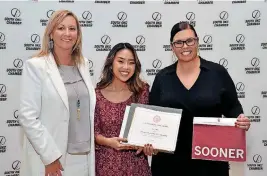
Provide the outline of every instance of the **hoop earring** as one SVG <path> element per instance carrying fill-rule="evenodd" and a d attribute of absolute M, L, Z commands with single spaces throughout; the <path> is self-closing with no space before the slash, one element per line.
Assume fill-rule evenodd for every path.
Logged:
<path fill-rule="evenodd" d="M 172 62 L 175 63 L 178 59 L 174 52 L 173 51 L 172 58 Z"/>

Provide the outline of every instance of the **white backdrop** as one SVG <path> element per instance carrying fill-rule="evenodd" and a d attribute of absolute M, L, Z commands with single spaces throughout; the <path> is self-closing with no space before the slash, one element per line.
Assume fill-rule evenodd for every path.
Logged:
<path fill-rule="evenodd" d="M 17 112 L 19 104 L 20 82 L 23 64 L 40 46 L 46 22 L 55 9 L 70 9 L 77 15 L 83 27 L 83 50 L 85 57 L 91 60 L 91 72 L 93 80 L 97 82 L 108 50 L 118 42 L 128 42 L 136 46 L 142 65 L 142 77 L 151 85 L 157 71 L 173 63 L 172 53 L 169 49 L 169 40 L 171 27 L 179 21 L 189 21 L 194 24 L 200 38 L 200 55 L 207 59 L 225 65 L 235 82 L 239 97 L 246 114 L 252 121 L 251 129 L 247 134 L 247 142 L 248 150 L 247 163 L 231 165 L 231 171 L 238 166 L 243 173 L 231 175 L 262 176 L 267 176 L 267 131 L 266 127 L 267 121 L 265 117 L 267 113 L 267 85 L 265 80 L 267 75 L 267 62 L 266 58 L 267 40 L 266 30 L 267 26 L 267 3 L 263 1 L 212 1 L 202 0 L 189 2 L 172 0 L 139 1 L 101 1 L 73 1 L 65 3 L 57 1 L 41 2 L 32 1 L 24 2 L 0 2 L 0 176 L 15 176 L 19 175 L 20 161 L 19 127 L 17 120 Z"/>

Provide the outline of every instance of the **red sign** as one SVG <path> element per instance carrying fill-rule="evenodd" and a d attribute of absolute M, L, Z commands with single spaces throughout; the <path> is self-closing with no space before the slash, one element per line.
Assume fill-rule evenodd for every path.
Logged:
<path fill-rule="evenodd" d="M 224 161 L 229 161 L 242 162 L 246 161 L 246 134 L 245 130 L 243 130 L 234 126 L 226 126 L 210 124 L 194 124 L 193 134 L 192 151 L 192 158 L 195 159 L 211 160 Z"/>

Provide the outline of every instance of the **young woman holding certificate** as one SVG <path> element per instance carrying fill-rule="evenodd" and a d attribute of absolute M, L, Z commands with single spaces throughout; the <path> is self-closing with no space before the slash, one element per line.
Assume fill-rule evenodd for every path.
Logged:
<path fill-rule="evenodd" d="M 151 145 L 146 145 L 143 149 L 141 148 L 136 151 L 131 146 L 126 145 L 120 143 L 127 140 L 117 137 L 119 136 L 125 110 L 126 106 L 132 103 L 148 104 L 149 89 L 149 85 L 145 83 L 140 79 L 141 65 L 136 52 L 133 47 L 133 46 L 128 43 L 119 43 L 112 48 L 105 61 L 101 79 L 97 85 L 96 92 L 95 126 L 96 154 L 96 176 L 152 176 L 146 155 L 152 155 L 153 149 Z"/>
<path fill-rule="evenodd" d="M 163 69 L 156 75 L 149 98 L 150 104 L 155 105 L 183 109 L 182 117 L 179 132 L 175 154 L 159 153 L 152 157 L 152 172 L 153 176 L 161 176 L 166 175 L 170 176 L 183 175 L 212 176 L 229 176 L 228 162 L 201 160 L 195 160 L 191 159 L 192 143 L 193 117 L 222 117 L 222 115 L 233 118 L 237 117 L 236 126 L 245 130 L 249 130 L 250 124 L 249 119 L 244 116 L 242 107 L 238 99 L 234 84 L 229 74 L 226 69 L 218 64 L 208 61 L 198 55 L 198 36 L 193 26 L 185 22 L 181 22 L 174 25 L 171 31 L 170 41 L 172 50 L 178 61 L 171 65 Z"/>

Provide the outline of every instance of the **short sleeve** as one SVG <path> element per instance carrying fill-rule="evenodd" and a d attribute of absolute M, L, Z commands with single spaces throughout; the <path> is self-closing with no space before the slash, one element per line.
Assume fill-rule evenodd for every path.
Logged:
<path fill-rule="evenodd" d="M 138 103 L 143 104 L 148 104 L 149 102 L 149 84 L 146 83 L 143 88 L 141 94 L 139 96 Z"/>
<path fill-rule="evenodd" d="M 96 95 L 97 99 L 95 109 L 95 111 L 94 116 L 95 114 L 94 121 L 94 132 L 95 136 L 100 135 L 101 133 L 101 121 L 100 117 L 101 119 L 99 106 L 98 95 L 98 91 L 96 88 Z"/>

